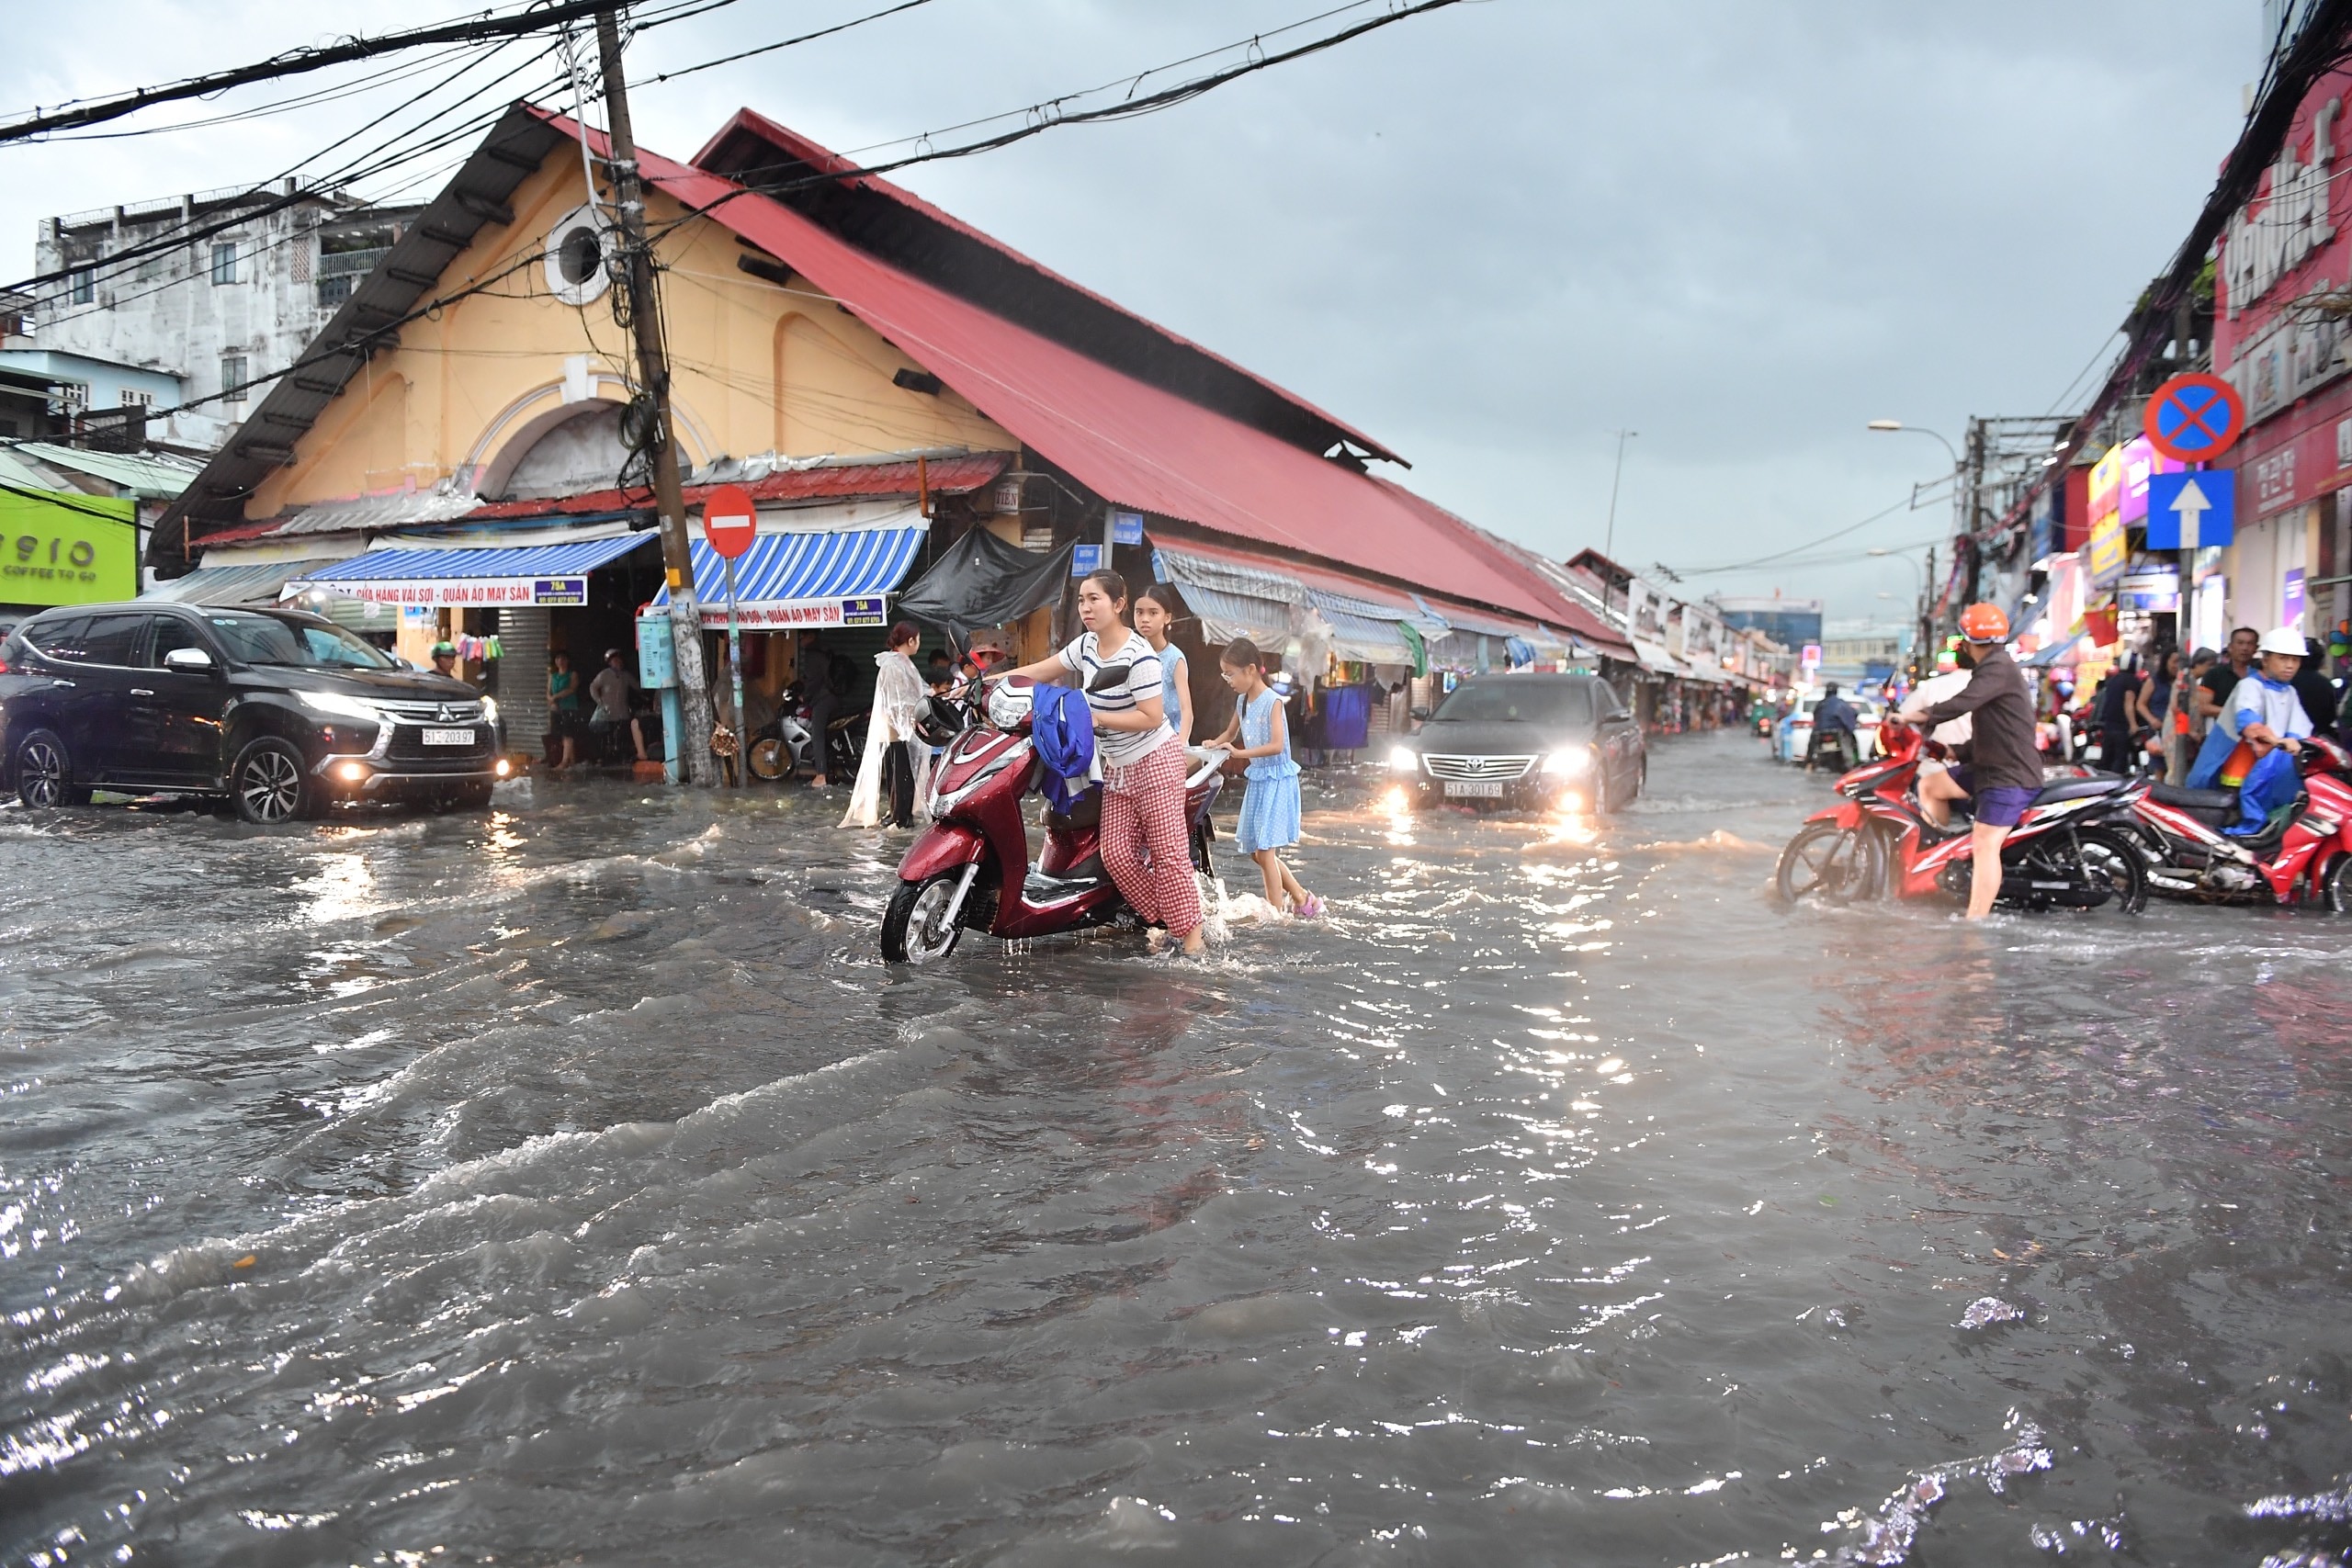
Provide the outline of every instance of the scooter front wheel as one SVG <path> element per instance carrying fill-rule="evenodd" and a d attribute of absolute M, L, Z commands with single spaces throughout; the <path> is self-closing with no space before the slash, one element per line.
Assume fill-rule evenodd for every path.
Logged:
<path fill-rule="evenodd" d="M 781 739 L 771 736 L 753 742 L 749 757 L 749 765 L 752 775 L 765 782 L 775 782 L 791 771 L 790 754 Z"/>
<path fill-rule="evenodd" d="M 961 937 L 962 926 L 944 919 L 962 875 L 961 871 L 944 873 L 916 883 L 902 883 L 891 897 L 881 928 L 881 949 L 886 961 L 921 965 L 943 960 L 952 953 Z"/>

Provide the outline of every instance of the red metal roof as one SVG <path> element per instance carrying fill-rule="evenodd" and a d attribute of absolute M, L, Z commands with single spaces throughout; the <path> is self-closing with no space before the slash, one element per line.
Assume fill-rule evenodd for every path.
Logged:
<path fill-rule="evenodd" d="M 786 503 L 918 494 L 918 463 L 910 461 L 841 464 L 778 472 L 741 484 L 755 501 Z M 608 489 L 557 499 L 522 499 L 487 503 L 466 514 L 466 521 L 518 519 L 605 513 L 652 505 L 651 491 Z M 1011 454 L 991 453 L 927 460 L 922 467 L 931 492 L 964 494 L 991 483 L 1012 462 Z M 688 485 L 683 493 L 689 505 L 705 499 L 713 485 Z"/>
<path fill-rule="evenodd" d="M 711 174 L 641 152 L 644 172 L 669 194 L 790 265 L 1021 441 L 1104 497 L 1121 505 L 1417 584 L 1422 591 L 1525 615 L 1600 644 L 1619 640 L 1538 578 L 1511 547 L 1387 481 L 1378 480 L 1126 376 L 885 265 L 789 209 Z M 549 116 L 558 128 L 577 135 L 571 121 Z"/>
<path fill-rule="evenodd" d="M 1387 446 L 1281 386 L 1073 281 L 879 175 L 859 175 L 848 183 L 883 196 L 926 219 L 985 246 L 1056 286 L 1114 310 L 1182 350 L 1216 362 L 1339 432 L 1369 455 L 1403 463 L 1404 459 Z M 706 169 L 730 138 L 745 133 L 821 172 L 854 170 L 856 163 L 747 107 L 741 108 L 691 160 L 695 168 Z"/>

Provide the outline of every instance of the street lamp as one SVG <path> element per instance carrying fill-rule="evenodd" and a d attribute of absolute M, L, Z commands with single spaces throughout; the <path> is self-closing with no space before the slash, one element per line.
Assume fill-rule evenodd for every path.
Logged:
<path fill-rule="evenodd" d="M 1628 429 L 1621 429 L 1611 433 L 1618 437 L 1611 498 L 1607 517 L 1603 555 L 1613 566 L 1613 536 L 1614 516 L 1617 508 L 1625 444 L 1628 439 L 1637 437 L 1640 433 Z"/>
<path fill-rule="evenodd" d="M 1885 547 L 1871 547 L 1865 552 L 1871 558 L 1892 558 L 1903 560 L 1914 570 L 1917 588 L 1916 604 L 1918 617 L 1916 628 L 1921 635 L 1921 639 L 1914 651 L 1915 668 L 1923 671 L 1927 668 L 1926 632 L 1928 611 L 1927 574 L 1918 562 L 1907 554 Z M 1879 593 L 1879 598 L 1893 599 L 1892 594 Z"/>
<path fill-rule="evenodd" d="M 1898 420 L 1878 419 L 1868 422 L 1866 428 L 1871 431 L 1887 433 L 1906 432 L 1929 435 L 1942 443 L 1951 456 L 1953 468 L 1957 470 L 1962 465 L 1956 449 L 1948 438 L 1934 431 L 1924 427 L 1907 425 Z"/>

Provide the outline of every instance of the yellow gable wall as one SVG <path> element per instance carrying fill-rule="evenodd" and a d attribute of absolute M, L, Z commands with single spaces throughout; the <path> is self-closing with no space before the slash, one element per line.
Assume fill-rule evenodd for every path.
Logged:
<path fill-rule="evenodd" d="M 499 283 L 401 329 L 400 345 L 373 358 L 296 444 L 296 461 L 264 482 L 246 506 L 248 519 L 270 518 L 289 506 L 429 488 L 465 470 L 469 485 L 496 479 L 545 429 L 591 406 L 562 401 L 567 357 L 591 355 L 596 399 L 623 400 L 622 372 L 633 363 L 628 336 L 614 322 L 610 293 L 579 308 L 552 296 L 537 255 L 553 225 L 583 201 L 584 185 L 577 144 L 566 141 L 513 195 L 514 225 L 486 226 L 430 293 L 444 293 L 534 258 Z M 892 385 L 895 372 L 918 366 L 797 276 L 786 288 L 744 273 L 735 264 L 749 252 L 715 220 L 695 218 L 661 242 L 662 284 L 681 446 L 695 463 L 721 455 L 868 456 L 941 446 L 1012 451 L 1019 443 L 953 392 L 927 395 Z M 678 205 L 656 192 L 648 211 L 657 226 L 681 215 Z"/>

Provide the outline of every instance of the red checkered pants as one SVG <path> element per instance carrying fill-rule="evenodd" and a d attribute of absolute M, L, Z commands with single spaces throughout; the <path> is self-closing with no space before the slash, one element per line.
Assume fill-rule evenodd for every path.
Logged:
<path fill-rule="evenodd" d="M 1105 868 L 1130 906 L 1148 922 L 1158 922 L 1180 939 L 1200 926 L 1203 916 L 1187 843 L 1184 806 L 1185 752 L 1182 742 L 1172 735 L 1145 758 L 1110 772 L 1104 785 L 1100 846 Z"/>

